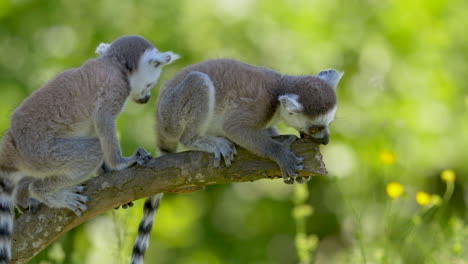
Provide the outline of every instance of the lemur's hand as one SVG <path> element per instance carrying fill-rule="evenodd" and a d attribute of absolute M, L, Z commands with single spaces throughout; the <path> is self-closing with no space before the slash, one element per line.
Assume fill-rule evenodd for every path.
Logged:
<path fill-rule="evenodd" d="M 298 138 L 295 136 L 290 136 L 286 141 L 282 142 L 283 148 L 277 158 L 278 165 L 279 165 L 282 172 L 283 181 L 287 184 L 293 184 L 298 175 L 296 172 L 298 170 L 302 170 L 304 166 L 303 164 L 304 157 L 299 157 L 290 150 L 290 145 Z"/>
<path fill-rule="evenodd" d="M 135 206 L 134 205 L 134 203 L 132 202 L 128 202 L 130 203 L 124 204 L 121 206 L 123 209 L 127 209 L 127 208 Z M 117 210 L 121 207 L 119 206 L 118 206 L 113 209 Z"/>
<path fill-rule="evenodd" d="M 146 150 L 142 148 L 138 148 L 134 155 L 136 159 L 136 163 L 140 164 L 141 165 L 147 162 L 152 159 L 152 157 Z"/>

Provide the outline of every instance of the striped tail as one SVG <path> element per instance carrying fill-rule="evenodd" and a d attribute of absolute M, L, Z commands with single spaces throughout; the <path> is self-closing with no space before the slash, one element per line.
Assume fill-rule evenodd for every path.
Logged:
<path fill-rule="evenodd" d="M 144 255 L 147 248 L 149 244 L 149 240 L 154 220 L 154 216 L 158 210 L 163 194 L 161 193 L 154 196 L 147 198 L 144 204 L 144 213 L 141 221 L 139 225 L 138 234 L 133 249 L 131 264 L 144 264 Z"/>
<path fill-rule="evenodd" d="M 13 183 L 8 180 L 4 179 L 0 179 L 0 264 L 6 264 L 10 263 L 11 259 L 11 247 L 13 230 L 14 214 L 13 207 L 14 209 L 14 187 Z"/>

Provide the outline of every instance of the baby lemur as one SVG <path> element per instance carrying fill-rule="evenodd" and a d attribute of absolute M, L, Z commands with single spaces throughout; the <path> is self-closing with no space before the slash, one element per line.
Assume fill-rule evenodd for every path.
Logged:
<path fill-rule="evenodd" d="M 129 97 L 141 104 L 148 102 L 152 87 L 157 83 L 162 67 L 173 62 L 179 57 L 171 52 L 160 52 L 147 40 L 138 36 L 122 36 L 110 44 L 103 44 L 95 51 L 102 56 L 89 60 L 79 67 L 64 71 L 48 82 L 21 103 L 14 111 L 11 117 L 10 127 L 3 136 L 0 146 L 0 263 L 9 263 L 11 256 L 11 241 L 13 229 L 13 215 L 14 197 L 18 184 L 26 175 L 31 181 L 28 194 L 31 202 L 38 201 L 55 208 L 68 208 L 78 215 L 87 210 L 86 202 L 90 199 L 80 193 L 84 187 L 78 185 L 99 168 L 104 163 L 113 170 L 120 170 L 137 163 L 144 163 L 150 156 L 141 148 L 132 157 L 123 157 L 116 131 L 116 119 Z"/>
<path fill-rule="evenodd" d="M 164 84 L 158 99 L 156 119 L 157 146 L 162 153 L 175 152 L 179 143 L 190 149 L 204 151 L 214 154 L 214 167 L 219 166 L 222 158 L 226 166 L 230 165 L 236 153 L 235 143 L 260 156 L 269 158 L 279 165 L 285 183 L 291 184 L 295 181 L 302 183 L 308 179 L 297 177 L 296 171 L 303 168 L 303 158 L 299 157 L 290 150 L 290 146 L 296 137 L 292 137 L 284 142 L 277 141 L 271 137 L 279 134 L 274 125 L 281 121 L 300 132 L 303 137 L 308 137 L 320 144 L 327 144 L 329 140 L 329 125 L 333 121 L 337 108 L 336 87 L 343 74 L 333 70 L 322 71 L 317 75 L 305 75 L 301 76 L 283 75 L 275 71 L 228 59 L 218 59 L 202 62 L 185 68 Z M 134 246 L 132 264 L 142 263 L 153 221 L 152 217 L 159 203 L 160 195 L 146 199 L 144 216 L 140 224 L 138 237 Z"/>

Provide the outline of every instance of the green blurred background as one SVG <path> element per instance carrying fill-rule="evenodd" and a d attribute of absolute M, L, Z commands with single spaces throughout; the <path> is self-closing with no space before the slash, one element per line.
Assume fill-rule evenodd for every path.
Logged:
<path fill-rule="evenodd" d="M 338 88 L 339 108 L 332 130 L 331 144 L 321 148 L 330 176 L 313 178 L 307 186 L 311 196 L 305 196 L 305 202 L 293 202 L 295 187 L 283 184 L 281 180 L 267 180 L 251 183 L 214 186 L 192 194 L 165 195 L 145 263 L 203 264 L 234 263 L 272 264 L 310 263 L 468 263 L 468 217 L 466 213 L 468 168 L 468 117 L 468 2 L 464 0 L 227 0 L 63 1 L 0 0 L 0 131 L 7 130 L 10 113 L 27 96 L 59 72 L 79 65 L 93 56 L 99 42 L 110 42 L 123 34 L 139 34 L 150 40 L 161 50 L 173 50 L 183 58 L 165 68 L 158 86 L 183 67 L 206 59 L 228 57 L 271 68 L 287 74 L 314 74 L 323 69 L 335 68 L 346 72 Z M 33 259 L 30 263 L 128 263 L 142 209 L 141 200 L 133 209 L 108 212 L 69 232 Z M 139 145 L 154 153 L 154 96 L 150 104 L 142 106 L 129 103 L 117 122 L 123 151 L 129 156 Z M 298 217 L 295 209 L 306 209 L 304 221 L 308 239 L 296 241 Z M 391 181 L 405 189 L 401 195 L 390 190 L 393 199 L 386 194 L 386 187 Z M 429 198 L 418 203 L 414 198 L 419 190 L 427 193 Z M 445 169 L 456 181 L 443 181 L 440 176 Z M 301 251 L 311 258 L 297 256 Z"/>

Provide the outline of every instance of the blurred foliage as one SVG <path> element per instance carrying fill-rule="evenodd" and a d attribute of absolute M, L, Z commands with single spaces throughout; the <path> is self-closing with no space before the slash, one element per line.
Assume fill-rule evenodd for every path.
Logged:
<path fill-rule="evenodd" d="M 7 130 L 10 112 L 28 95 L 60 71 L 77 66 L 90 57 L 100 42 L 110 42 L 122 34 L 139 34 L 151 40 L 161 50 L 172 50 L 182 55 L 182 59 L 164 69 L 161 83 L 183 67 L 210 58 L 230 57 L 292 74 L 311 74 L 326 68 L 338 68 L 346 73 L 338 88 L 339 110 L 333 126 L 331 144 L 321 148 L 331 175 L 312 179 L 308 186 L 310 195 L 305 204 L 313 207 L 313 214 L 305 218 L 306 229 L 319 239 L 313 255 L 312 263 L 468 263 L 468 217 L 466 213 L 468 169 L 467 157 L 468 141 L 468 74 L 468 2 L 464 0 L 214 0 L 67 1 L 0 0 L 0 131 Z M 292 214 L 294 188 L 277 181 L 264 180 L 260 182 L 209 187 L 206 191 L 185 195 L 166 195 L 162 205 L 146 259 L 148 263 L 218 264 L 251 263 L 298 263 L 295 245 L 296 228 Z M 109 212 L 69 232 L 36 257 L 31 263 L 127 263 L 141 214 L 141 201 L 133 209 Z M 154 151 L 154 99 L 149 105 L 141 106 L 129 103 L 118 122 L 123 151 L 130 155 L 139 145 Z M 389 182 L 401 185 L 401 193 L 393 199 L 387 196 L 386 189 Z M 448 181 L 439 175 L 444 170 L 452 170 L 454 181 Z M 427 194 L 422 206 L 415 199 L 418 192 Z"/>

